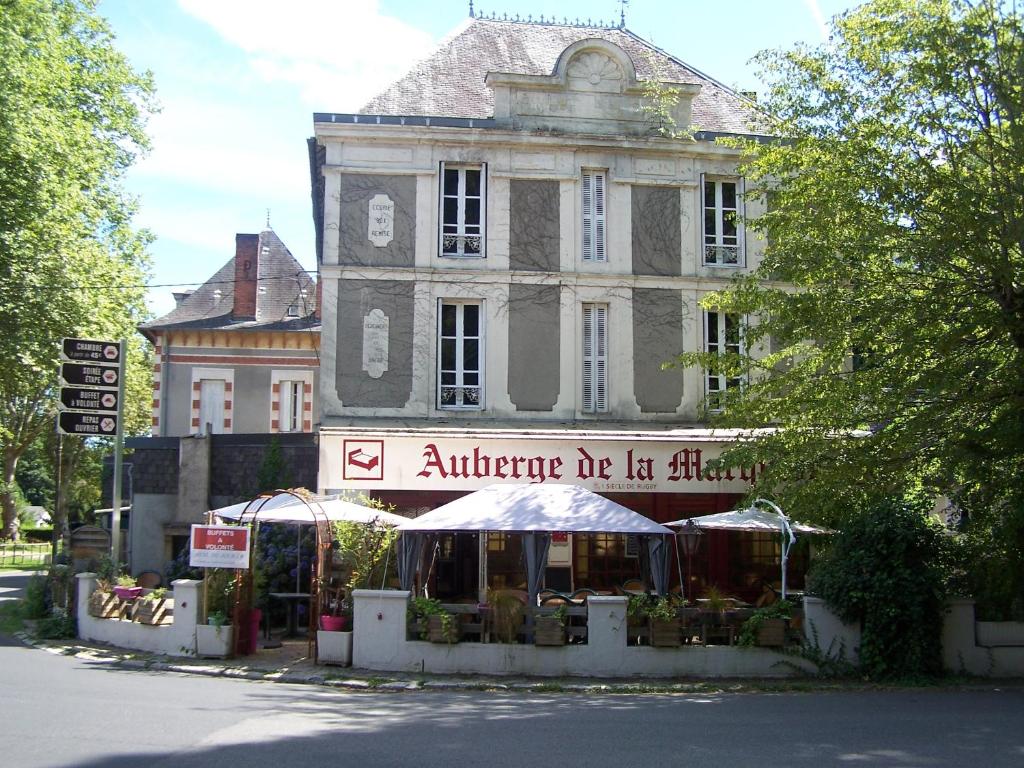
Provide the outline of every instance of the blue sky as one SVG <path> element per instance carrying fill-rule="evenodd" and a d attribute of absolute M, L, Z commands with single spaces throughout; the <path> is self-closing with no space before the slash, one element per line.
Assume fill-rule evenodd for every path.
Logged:
<path fill-rule="evenodd" d="M 127 186 L 141 200 L 137 223 L 155 233 L 151 285 L 148 304 L 156 316 L 173 308 L 171 292 L 203 282 L 233 255 L 235 232 L 260 232 L 270 209 L 270 224 L 306 269 L 316 270 L 306 145 L 314 112 L 352 112 L 402 74 L 468 16 L 468 0 L 101 0 L 98 11 L 110 21 L 119 48 L 139 70 L 152 70 L 162 111 L 149 122 L 154 149 L 131 170 Z M 844 0 L 732 0 L 726 4 L 693 0 L 631 0 L 626 8 L 626 27 L 724 84 L 747 90 L 761 89 L 751 57 L 764 48 L 789 48 L 799 41 L 815 44 L 825 41 L 827 19 L 855 4 Z M 533 0 L 475 1 L 475 11 L 618 21 L 619 0 Z"/>

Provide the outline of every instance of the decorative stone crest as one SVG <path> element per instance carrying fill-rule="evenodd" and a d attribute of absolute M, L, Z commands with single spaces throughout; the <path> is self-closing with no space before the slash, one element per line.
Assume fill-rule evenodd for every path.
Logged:
<path fill-rule="evenodd" d="M 363 322 L 362 368 L 371 378 L 378 379 L 388 370 L 389 348 L 389 319 L 380 309 L 375 308 L 366 315 Z"/>
<path fill-rule="evenodd" d="M 583 85 L 589 89 L 605 91 L 621 91 L 624 75 L 620 65 L 609 56 L 601 52 L 595 51 L 584 51 L 573 58 L 567 68 L 566 72 L 571 81 L 575 81 L 574 85 Z"/>

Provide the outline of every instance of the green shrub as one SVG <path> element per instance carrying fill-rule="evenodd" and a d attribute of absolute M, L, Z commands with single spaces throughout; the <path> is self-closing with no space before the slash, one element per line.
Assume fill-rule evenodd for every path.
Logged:
<path fill-rule="evenodd" d="M 35 636 L 41 639 L 57 639 L 74 638 L 77 634 L 75 619 L 70 615 L 62 611 L 58 611 L 53 615 L 40 619 L 36 625 Z"/>
<path fill-rule="evenodd" d="M 46 578 L 37 574 L 31 577 L 26 587 L 26 595 L 23 602 L 24 608 L 24 617 L 28 619 L 44 619 L 49 615 L 46 598 L 47 588 Z"/>
<path fill-rule="evenodd" d="M 787 600 L 780 600 L 775 603 L 758 609 L 743 623 L 737 643 L 742 646 L 754 646 L 761 626 L 767 619 L 780 619 L 789 620 L 792 616 L 792 603 Z"/>
<path fill-rule="evenodd" d="M 933 502 L 923 497 L 916 499 L 886 499 L 878 501 L 851 519 L 840 531 L 813 567 L 808 580 L 809 591 L 822 598 L 843 621 L 861 626 L 860 660 L 863 673 L 874 679 L 937 674 L 941 669 L 941 634 L 946 585 L 950 572 L 951 543 L 940 526 L 927 517 Z"/>

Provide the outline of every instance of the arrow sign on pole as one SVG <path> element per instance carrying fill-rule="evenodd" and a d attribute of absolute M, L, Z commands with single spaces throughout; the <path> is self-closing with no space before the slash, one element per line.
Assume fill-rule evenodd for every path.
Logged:
<path fill-rule="evenodd" d="M 96 364 L 67 362 L 61 364 L 61 377 L 66 384 L 73 385 L 92 386 L 117 390 L 119 382 L 119 368 L 115 366 L 109 366 Z"/>
<path fill-rule="evenodd" d="M 117 342 L 97 340 L 70 338 L 64 338 L 62 345 L 62 358 L 71 361 L 104 362 L 110 364 L 118 364 L 120 360 L 120 348 Z"/>
<path fill-rule="evenodd" d="M 117 392 L 94 389 L 65 387 L 60 389 L 61 410 L 74 410 L 117 413 L 118 401 Z"/>
<path fill-rule="evenodd" d="M 116 414 L 108 415 L 66 411 L 62 411 L 59 415 L 59 428 L 62 433 L 70 435 L 114 435 L 117 429 L 118 419 Z"/>

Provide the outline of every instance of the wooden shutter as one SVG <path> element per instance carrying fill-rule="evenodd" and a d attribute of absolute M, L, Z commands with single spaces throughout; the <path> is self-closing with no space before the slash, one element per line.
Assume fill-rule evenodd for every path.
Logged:
<path fill-rule="evenodd" d="M 604 172 L 584 170 L 582 177 L 583 261 L 606 261 L 605 231 L 606 230 L 605 203 L 606 176 Z"/>
<path fill-rule="evenodd" d="M 602 412 L 607 410 L 607 306 L 596 304 L 583 304 L 583 410 L 587 412 Z"/>

